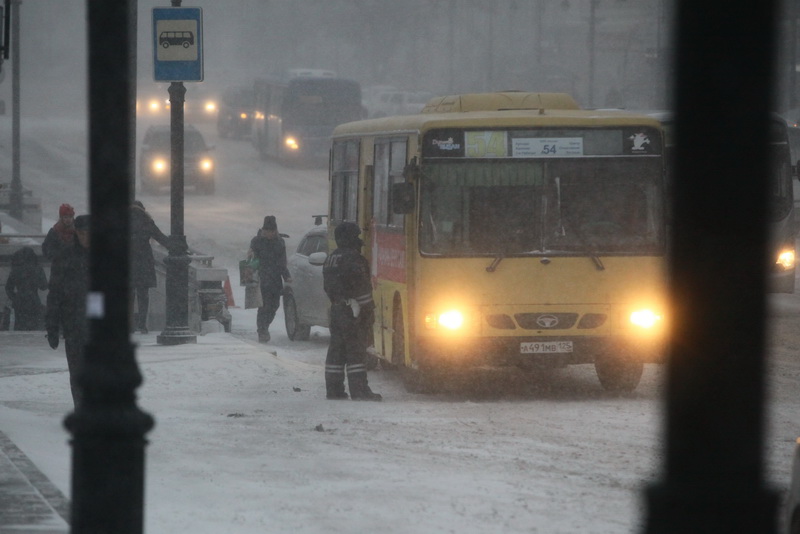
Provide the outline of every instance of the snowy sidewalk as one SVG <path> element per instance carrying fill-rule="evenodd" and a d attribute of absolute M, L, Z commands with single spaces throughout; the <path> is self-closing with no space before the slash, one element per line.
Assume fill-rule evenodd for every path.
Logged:
<path fill-rule="evenodd" d="M 5 534 L 32 532 L 40 534 L 64 534 L 68 532 L 69 502 L 63 494 L 1 430 L 0 432 L 0 533 Z"/>
<path fill-rule="evenodd" d="M 69 502 L 62 491 L 56 486 L 7 434 L 16 418 L 8 415 L 7 409 L 19 407 L 21 401 L 9 392 L 6 378 L 47 373 L 65 373 L 65 357 L 61 354 L 64 370 L 60 370 L 55 354 L 50 354 L 43 349 L 50 349 L 44 341 L 44 332 L 0 332 L 0 379 L 3 385 L 0 396 L 0 534 L 13 534 L 29 532 L 52 534 L 68 533 Z"/>
<path fill-rule="evenodd" d="M 68 532 L 71 461 L 70 435 L 63 427 L 64 417 L 73 410 L 63 346 L 53 351 L 48 345 L 43 332 L 1 332 L 0 336 L 0 534 L 15 534 L 27 532 L 50 534 Z M 324 385 L 321 365 L 316 364 L 327 342 L 321 339 L 305 343 L 306 354 L 296 354 L 279 347 L 248 342 L 222 332 L 199 336 L 197 344 L 167 347 L 156 344 L 156 332 L 146 335 L 135 334 L 131 340 L 136 346 L 136 357 L 145 382 L 137 391 L 138 403 L 143 410 L 156 416 L 156 427 L 146 438 L 152 442 L 147 453 L 157 457 L 163 434 L 181 434 L 170 422 L 171 416 L 161 409 L 165 401 L 176 401 L 178 412 L 199 410 L 204 418 L 226 404 L 225 394 L 219 395 L 216 386 L 236 390 L 244 381 L 265 386 L 261 391 L 281 398 L 297 396 L 299 391 L 313 403 L 324 404 Z M 217 415 L 228 421 L 244 416 L 241 406 Z M 315 363 L 308 363 L 285 357 L 287 352 Z M 174 448 L 180 450 L 185 446 L 179 439 Z M 149 481 L 157 484 L 157 477 Z"/>

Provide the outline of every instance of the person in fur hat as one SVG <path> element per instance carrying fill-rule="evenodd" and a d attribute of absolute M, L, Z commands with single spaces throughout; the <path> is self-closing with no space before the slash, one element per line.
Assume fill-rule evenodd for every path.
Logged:
<path fill-rule="evenodd" d="M 287 267 L 287 257 L 284 239 L 279 235 L 275 216 L 267 215 L 259 232 L 251 241 L 247 259 L 257 258 L 259 262 L 258 270 L 263 303 L 258 309 L 257 318 L 257 327 L 259 342 L 266 343 L 270 341 L 269 328 L 280 305 L 280 300 L 283 290 L 283 281 L 291 282 L 291 277 Z"/>

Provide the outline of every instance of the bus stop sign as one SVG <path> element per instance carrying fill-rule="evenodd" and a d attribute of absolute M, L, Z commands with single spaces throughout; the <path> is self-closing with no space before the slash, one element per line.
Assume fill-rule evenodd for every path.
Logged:
<path fill-rule="evenodd" d="M 187 7 L 160 7 L 152 10 L 153 18 L 154 81 L 203 81 L 202 9 Z"/>

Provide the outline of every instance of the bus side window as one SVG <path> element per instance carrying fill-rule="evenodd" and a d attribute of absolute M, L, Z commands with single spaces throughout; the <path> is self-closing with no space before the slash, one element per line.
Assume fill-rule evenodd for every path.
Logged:
<path fill-rule="evenodd" d="M 394 184 L 405 182 L 403 174 L 406 162 L 406 140 L 381 140 L 375 144 L 374 151 L 373 212 L 376 222 L 380 226 L 396 228 L 403 228 L 404 222 L 404 215 L 395 213 L 392 207 L 391 189 Z"/>
<path fill-rule="evenodd" d="M 333 146 L 333 158 L 331 178 L 331 195 L 330 220 L 337 222 L 348 221 L 357 222 L 358 180 L 358 141 L 350 141 L 336 142 Z"/>

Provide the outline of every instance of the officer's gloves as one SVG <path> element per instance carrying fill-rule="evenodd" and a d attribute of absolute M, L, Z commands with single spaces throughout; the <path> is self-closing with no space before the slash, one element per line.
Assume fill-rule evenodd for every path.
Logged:
<path fill-rule="evenodd" d="M 59 345 L 59 337 L 57 332 L 52 332 L 48 331 L 47 336 L 46 336 L 49 344 L 52 349 L 57 349 Z"/>
<path fill-rule="evenodd" d="M 354 318 L 358 318 L 360 313 L 361 308 L 359 303 L 354 299 L 347 299 L 346 298 L 345 303 L 350 306 Z"/>

